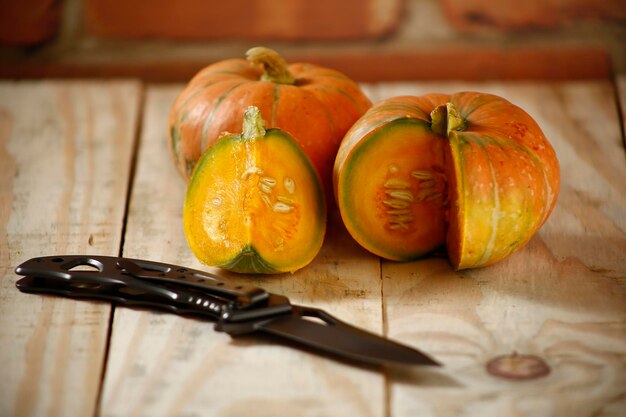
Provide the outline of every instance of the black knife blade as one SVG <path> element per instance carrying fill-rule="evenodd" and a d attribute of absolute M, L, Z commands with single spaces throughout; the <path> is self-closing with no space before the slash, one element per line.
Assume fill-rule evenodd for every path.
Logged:
<path fill-rule="evenodd" d="M 291 315 L 282 315 L 265 321 L 258 326 L 259 331 L 285 338 L 289 340 L 333 354 L 353 360 L 374 365 L 416 365 L 441 366 L 438 362 L 420 351 L 394 341 L 366 331 L 340 321 L 321 310 L 304 308 L 295 305 Z M 321 321 L 312 321 L 307 319 L 308 315 L 301 314 L 315 310 L 325 316 Z M 333 320 L 328 320 L 329 316 Z"/>
<path fill-rule="evenodd" d="M 302 346 L 318 350 L 350 360 L 372 365 L 416 365 L 441 366 L 438 362 L 419 350 L 353 326 L 338 319 L 320 309 L 293 305 L 283 296 L 270 293 L 258 287 L 233 285 L 224 282 L 212 274 L 175 265 L 128 258 L 84 255 L 64 255 L 29 259 L 16 268 L 16 273 L 25 276 L 15 284 L 21 292 L 61 295 L 65 297 L 104 300 L 131 307 L 143 307 L 164 309 L 177 314 L 203 316 L 216 322 L 215 329 L 235 336 L 257 332 L 288 340 Z M 89 266 L 89 270 L 77 268 Z"/>

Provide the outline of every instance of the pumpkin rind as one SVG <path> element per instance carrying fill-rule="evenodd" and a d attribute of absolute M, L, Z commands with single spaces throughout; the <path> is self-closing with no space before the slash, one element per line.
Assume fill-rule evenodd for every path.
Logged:
<path fill-rule="evenodd" d="M 407 117 L 412 118 L 423 124 L 430 124 L 430 133 L 423 133 L 420 137 L 437 132 L 443 145 L 444 162 L 443 170 L 447 183 L 446 203 L 434 217 L 423 219 L 424 224 L 440 221 L 442 215 L 448 221 L 446 237 L 440 242 L 446 244 L 450 260 L 455 269 L 475 268 L 492 264 L 503 259 L 526 244 L 539 227 L 546 221 L 556 202 L 559 188 L 559 169 L 556 154 L 536 123 L 526 112 L 502 98 L 493 95 L 471 92 L 448 95 L 435 94 L 418 97 L 398 97 L 386 100 L 376 105 L 362 117 L 348 133 L 341 145 L 335 165 L 335 191 L 339 207 L 350 233 L 366 248 L 381 256 L 391 259 L 404 259 L 423 255 L 423 251 L 414 251 L 413 256 L 399 255 L 399 250 L 388 247 L 387 252 L 372 248 L 372 243 L 363 244 L 363 232 L 349 225 L 363 221 L 358 213 L 345 203 L 346 195 L 363 196 L 363 185 L 357 183 L 345 189 L 345 180 L 357 167 L 359 161 L 354 159 L 355 151 L 374 136 L 373 132 L 381 131 Z M 383 242 L 394 238 L 406 243 L 405 235 L 394 232 L 387 236 L 370 228 L 369 242 Z M 431 115 L 439 117 L 442 110 L 452 129 L 444 129 L 434 124 Z M 451 119 L 451 110 L 458 112 L 459 119 Z M 392 162 L 380 159 L 381 166 Z M 362 204 L 372 204 L 366 200 Z"/>
<path fill-rule="evenodd" d="M 325 233 L 326 212 L 321 184 L 313 165 L 291 137 L 279 129 L 254 131 L 245 130 L 243 135 L 225 135 L 205 152 L 196 167 L 188 186 L 183 214 L 184 229 L 190 247 L 198 259 L 203 263 L 242 273 L 271 273 L 292 272 L 310 263 L 320 250 Z"/>
<path fill-rule="evenodd" d="M 556 204 L 560 182 L 558 160 L 552 147 L 535 121 L 522 109 L 499 97 L 486 94 L 461 93 L 451 96 L 450 100 L 467 121 L 467 127 L 462 131 L 450 131 L 449 138 L 454 163 L 462 174 L 457 179 L 457 189 L 455 193 L 459 195 L 458 228 L 449 230 L 448 241 L 457 240 L 460 248 L 455 252 L 449 250 L 452 263 L 459 269 L 486 266 L 498 262 L 525 245 L 547 219 Z"/>
<path fill-rule="evenodd" d="M 295 139 L 313 163 L 326 186 L 330 189 L 333 161 L 341 139 L 354 122 L 370 107 L 371 103 L 355 82 L 339 72 L 309 64 L 292 64 L 286 67 L 295 80 L 294 85 L 263 81 L 263 69 L 257 64 L 241 59 L 230 59 L 210 65 L 198 73 L 181 93 L 173 105 L 169 118 L 169 145 L 176 165 L 183 176 L 188 179 L 202 152 L 214 143 L 223 131 L 239 133 L 244 110 L 251 105 L 258 107 L 269 128 L 278 127 L 287 132 Z"/>

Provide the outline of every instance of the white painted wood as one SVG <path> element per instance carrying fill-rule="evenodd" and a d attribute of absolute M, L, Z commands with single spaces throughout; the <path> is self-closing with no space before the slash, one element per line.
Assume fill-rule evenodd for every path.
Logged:
<path fill-rule="evenodd" d="M 119 249 L 129 171 L 140 100 L 140 84 L 127 81 L 96 82 L 33 81 L 33 82 L 0 82 L 0 303 L 0 416 L 90 416 L 94 413 L 99 390 L 110 311 L 108 304 L 22 294 L 14 287 L 18 277 L 13 271 L 18 264 L 31 257 L 56 254 L 83 253 L 116 255 Z"/>

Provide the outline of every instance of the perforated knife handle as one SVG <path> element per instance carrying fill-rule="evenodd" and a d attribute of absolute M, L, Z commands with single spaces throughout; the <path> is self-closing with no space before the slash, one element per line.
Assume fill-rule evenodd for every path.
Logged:
<path fill-rule="evenodd" d="M 196 288 L 210 295 L 223 298 L 237 303 L 239 308 L 245 308 L 266 302 L 270 295 L 264 290 L 254 286 L 233 285 L 222 281 L 212 274 L 176 265 L 162 263 L 151 261 L 127 258 L 95 255 L 62 255 L 32 258 L 19 265 L 16 269 L 16 274 L 71 280 L 78 280 L 86 282 L 95 281 L 102 283 L 120 284 L 140 290 L 150 290 L 144 284 L 153 283 L 168 284 L 182 284 L 188 287 Z M 167 291 L 163 291 L 162 295 L 166 297 L 176 297 Z"/>
<path fill-rule="evenodd" d="M 198 315 L 210 318 L 214 321 L 219 321 L 224 312 L 228 310 L 228 302 L 213 298 L 208 298 L 201 295 L 197 296 L 198 303 L 178 302 L 161 297 L 151 293 L 133 290 L 127 287 L 111 284 L 92 282 L 88 283 L 35 276 L 25 276 L 16 282 L 16 287 L 21 291 L 27 293 L 57 295 L 76 299 L 97 300 L 111 302 L 121 305 L 132 307 L 140 307 L 153 309 L 166 310 L 173 313 L 185 315 Z"/>
<path fill-rule="evenodd" d="M 198 314 L 212 317 L 222 323 L 237 323 L 254 321 L 270 316 L 289 313 L 292 308 L 288 298 L 270 293 L 259 287 L 228 284 L 205 272 L 174 265 L 150 261 L 119 257 L 74 255 L 64 255 L 33 258 L 16 267 L 16 274 L 27 276 L 15 284 L 22 292 L 55 294 L 73 298 L 85 298 L 111 301 L 126 305 L 165 309 L 178 314 Z M 223 330 L 234 335 L 235 331 L 230 332 L 228 326 Z"/>

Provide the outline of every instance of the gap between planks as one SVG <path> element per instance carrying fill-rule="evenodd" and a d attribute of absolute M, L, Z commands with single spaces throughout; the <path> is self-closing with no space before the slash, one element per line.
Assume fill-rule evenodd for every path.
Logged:
<path fill-rule="evenodd" d="M 122 257 L 123 254 L 130 202 L 133 189 L 142 131 L 143 127 L 146 93 L 148 86 L 144 83 L 140 83 L 139 90 L 137 118 L 135 130 L 133 134 L 133 138 L 128 179 L 127 183 L 122 224 L 120 234 L 120 243 L 118 251 L 118 256 Z M 112 302 L 108 322 L 107 332 L 98 389 L 94 411 L 94 417 L 99 417 L 105 378 L 106 374 L 113 330 L 113 325 L 117 304 Z"/>
<path fill-rule="evenodd" d="M 618 116 L 619 120 L 622 139 L 622 144 L 624 148 L 625 155 L 626 157 L 626 74 L 622 74 L 624 75 L 619 75 L 612 78 L 612 82 L 615 94 L 615 100 L 618 111 Z"/>

